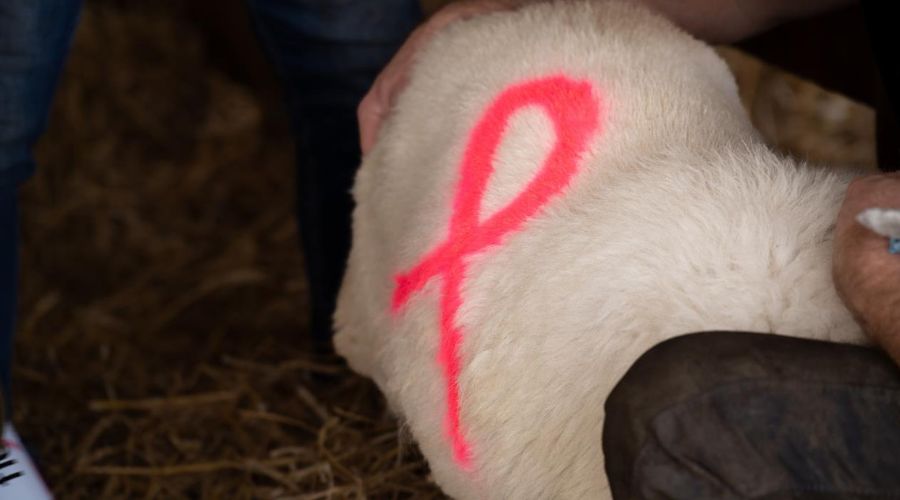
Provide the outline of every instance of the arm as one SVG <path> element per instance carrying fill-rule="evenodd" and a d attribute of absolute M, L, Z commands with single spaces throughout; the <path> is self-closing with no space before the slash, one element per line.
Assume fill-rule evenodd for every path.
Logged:
<path fill-rule="evenodd" d="M 739 40 L 791 19 L 815 14 L 848 3 L 853 0 L 633 0 L 642 2 L 667 16 L 675 23 L 696 36 L 713 43 L 726 43 Z M 391 61 L 381 72 L 358 108 L 361 147 L 364 154 L 370 150 L 374 143 L 382 120 L 386 116 L 398 93 L 405 86 L 408 72 L 418 51 L 440 30 L 454 21 L 501 10 L 509 10 L 528 3 L 547 0 L 467 0 L 451 3 L 436 13 L 413 32 Z"/>
<path fill-rule="evenodd" d="M 638 0 L 664 14 L 673 22 L 697 37 L 711 43 L 732 43 L 762 32 L 784 22 L 799 18 L 811 16 L 849 3 L 853 0 L 799 0 L 793 1 L 771 0 Z"/>

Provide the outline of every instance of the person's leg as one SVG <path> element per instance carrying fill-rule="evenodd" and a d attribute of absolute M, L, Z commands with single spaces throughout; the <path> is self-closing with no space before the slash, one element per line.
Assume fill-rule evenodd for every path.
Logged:
<path fill-rule="evenodd" d="M 632 366 L 607 399 L 603 443 L 606 468 L 615 499 L 843 498 L 897 498 L 900 492 L 900 371 L 885 355 L 873 349 L 771 335 L 728 332 L 708 332 L 671 339 L 651 349 Z"/>
<path fill-rule="evenodd" d="M 18 258 L 17 254 L 18 218 L 16 196 L 15 190 L 1 190 L 0 195 L 0 391 L 4 397 L 0 405 L 0 422 L 5 421 L 6 410 L 9 406 L 11 353 L 15 327 L 15 317 Z"/>
<path fill-rule="evenodd" d="M 44 129 L 54 89 L 76 25 L 80 4 L 80 0 L 1 0 L 0 5 L 0 385 L 7 405 L 9 400 L 10 369 L 12 342 L 15 327 L 17 247 L 18 237 L 16 205 L 17 186 L 33 172 L 32 147 Z"/>
<path fill-rule="evenodd" d="M 54 89 L 77 22 L 80 0 L 0 0 L 0 390 L 3 396 L 0 424 L 2 435 L 0 442 L 0 498 L 22 500 L 52 498 L 9 419 L 11 415 L 10 373 L 15 325 L 18 237 L 17 188 L 34 170 L 32 148 L 44 129 Z"/>
<path fill-rule="evenodd" d="M 350 244 L 351 185 L 360 160 L 356 108 L 377 74 L 420 20 L 421 14 L 418 0 L 248 0 L 258 33 L 283 82 L 297 142 L 297 170 L 298 220 L 310 286 L 311 330 L 316 341 L 327 342 L 331 334 L 331 319 Z"/>

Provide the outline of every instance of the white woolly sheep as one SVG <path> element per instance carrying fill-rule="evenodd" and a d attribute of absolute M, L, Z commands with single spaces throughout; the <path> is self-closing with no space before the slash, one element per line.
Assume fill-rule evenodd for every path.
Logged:
<path fill-rule="evenodd" d="M 373 378 L 420 445 L 439 486 L 456 498 L 608 498 L 601 446 L 604 400 L 631 363 L 653 345 L 680 334 L 710 330 L 756 331 L 850 343 L 867 341 L 837 296 L 831 278 L 831 234 L 839 203 L 854 173 L 806 166 L 773 153 L 764 145 L 741 106 L 731 73 L 713 50 L 646 9 L 622 2 L 539 3 L 513 12 L 492 14 L 450 25 L 423 52 L 373 151 L 364 160 L 356 179 L 353 246 L 335 317 L 337 350 L 359 372 Z"/>

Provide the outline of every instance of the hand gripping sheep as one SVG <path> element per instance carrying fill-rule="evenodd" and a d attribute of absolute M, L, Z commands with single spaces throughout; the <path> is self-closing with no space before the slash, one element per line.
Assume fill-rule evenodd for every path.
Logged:
<path fill-rule="evenodd" d="M 456 498 L 608 498 L 601 446 L 605 398 L 633 361 L 653 345 L 677 335 L 704 330 L 745 330 L 861 344 L 866 340 L 836 295 L 831 278 L 831 230 L 844 192 L 854 173 L 812 168 L 774 154 L 761 141 L 741 107 L 732 75 L 714 51 L 647 10 L 617 2 L 537 4 L 514 12 L 484 16 L 450 26 L 423 53 L 374 150 L 365 158 L 356 180 L 353 246 L 335 317 L 337 349 L 358 372 L 373 378 L 417 439 L 441 488 Z"/>

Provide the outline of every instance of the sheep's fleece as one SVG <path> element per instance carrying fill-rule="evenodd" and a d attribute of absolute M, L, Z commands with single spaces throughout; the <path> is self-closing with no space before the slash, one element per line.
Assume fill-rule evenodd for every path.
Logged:
<path fill-rule="evenodd" d="M 704 330 L 744 330 L 861 344 L 867 340 L 837 296 L 831 277 L 831 239 L 837 210 L 854 171 L 806 166 L 773 153 L 764 145 L 741 106 L 732 74 L 714 51 L 658 15 L 634 4 L 601 1 L 545 2 L 451 24 L 424 49 L 373 150 L 364 159 L 354 186 L 353 246 L 335 317 L 337 349 L 356 371 L 373 378 L 420 445 L 438 484 L 453 498 L 609 498 L 601 446 L 605 398 L 630 365 L 651 346 L 677 335 Z M 446 380 L 437 356 L 440 341 L 441 275 L 433 278 L 397 313 L 391 310 L 396 278 L 447 238 L 461 158 L 470 132 L 491 101 L 509 86 L 553 74 L 592 82 L 602 107 L 600 130 L 581 156 L 578 172 L 563 191 L 500 243 L 468 256 L 456 323 L 461 329 L 459 389 L 461 427 L 472 450 L 469 468 L 455 462 L 446 426 Z M 556 140 L 550 120 L 533 105 L 514 114 L 493 157 L 494 166 L 482 207 L 481 220 L 508 203 L 530 181 Z"/>

